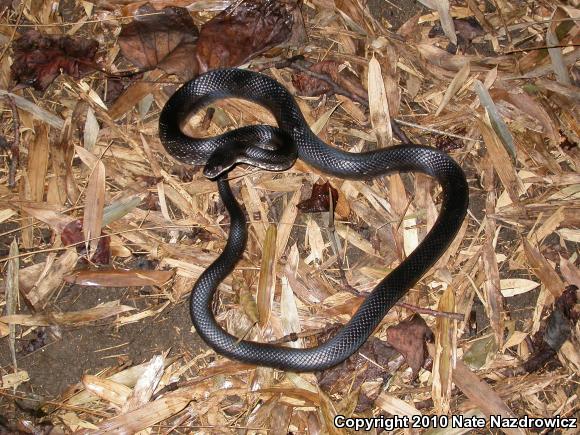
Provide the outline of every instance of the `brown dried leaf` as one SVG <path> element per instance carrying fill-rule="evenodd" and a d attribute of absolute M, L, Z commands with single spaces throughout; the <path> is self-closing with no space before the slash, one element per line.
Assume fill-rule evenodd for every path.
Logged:
<path fill-rule="evenodd" d="M 257 294 L 257 304 L 259 316 L 259 323 L 262 328 L 267 324 L 270 317 L 276 282 L 276 240 L 277 230 L 275 224 L 271 224 L 268 228 L 264 242 L 258 287 Z"/>
<path fill-rule="evenodd" d="M 76 38 L 68 36 L 62 36 L 44 35 L 35 30 L 29 30 L 13 43 L 14 59 L 11 69 L 18 83 L 33 87 L 38 90 L 45 90 L 62 71 L 67 74 L 78 79 L 94 70 L 94 59 L 99 46 L 97 41 L 90 39 Z"/>
<path fill-rule="evenodd" d="M 331 186 L 330 182 L 314 184 L 312 188 L 311 197 L 297 204 L 298 209 L 305 213 L 328 212 L 330 209 L 330 194 L 332 194 L 333 210 L 335 209 L 338 199 L 338 190 Z"/>
<path fill-rule="evenodd" d="M 84 375 L 81 380 L 82 383 L 86 390 L 97 397 L 105 401 L 121 407 L 126 402 L 132 390 L 127 386 L 109 379 L 103 379 L 97 376 L 91 375 Z"/>
<path fill-rule="evenodd" d="M 64 276 L 64 280 L 69 283 L 84 286 L 113 287 L 130 287 L 155 286 L 160 287 L 171 279 L 174 275 L 174 271 L 152 270 L 132 270 L 112 269 L 110 270 L 83 270 Z"/>
<path fill-rule="evenodd" d="M 361 98 L 365 99 L 367 95 L 361 84 L 359 79 L 347 69 L 340 71 L 341 63 L 337 61 L 329 60 L 314 63 L 309 69 L 311 72 L 328 76 L 332 81 L 344 89 Z M 332 94 L 335 88 L 329 83 L 312 76 L 305 72 L 297 72 L 292 75 L 292 83 L 301 95 L 310 96 L 316 96 L 326 94 Z"/>
<path fill-rule="evenodd" d="M 169 393 L 157 400 L 148 403 L 133 411 L 110 418 L 100 422 L 97 430 L 86 430 L 78 431 L 79 434 L 87 434 L 95 435 L 99 434 L 124 433 L 135 433 L 152 426 L 178 413 L 182 410 L 196 397 L 201 395 L 201 383 L 194 387 L 181 389 L 177 391 Z"/>
<path fill-rule="evenodd" d="M 453 381 L 458 388 L 462 390 L 465 395 L 474 402 L 487 417 L 494 415 L 500 415 L 505 418 L 512 418 L 516 416 L 495 391 L 486 383 L 482 381 L 467 367 L 463 361 L 457 360 L 455 368 L 453 372 Z M 514 429 L 504 428 L 503 431 L 510 435 L 525 435 L 525 431 L 521 429 Z M 432 355 L 434 352 L 433 346 L 428 344 L 429 351 Z"/>
<path fill-rule="evenodd" d="M 204 25 L 201 30 L 195 51 L 201 73 L 213 69 L 241 65 L 256 56 L 285 41 L 290 37 L 295 23 L 293 11 L 299 7 L 299 2 L 295 0 L 287 0 L 275 2 L 264 2 L 257 0 L 245 0 L 233 4 Z"/>
<path fill-rule="evenodd" d="M 371 122 L 379 147 L 386 147 L 392 143 L 392 129 L 390 124 L 389 105 L 387 99 L 385 87 L 380 65 L 377 59 L 374 57 L 369 61 L 368 76 L 368 95 L 370 115 Z"/>
<path fill-rule="evenodd" d="M 449 0 L 417 0 L 421 3 L 428 7 L 437 11 L 439 16 L 440 22 L 445 34 L 454 45 L 457 45 L 457 36 L 455 32 L 454 22 L 451 17 Z"/>
<path fill-rule="evenodd" d="M 324 421 L 327 433 L 331 435 L 339 435 L 346 434 L 346 431 L 340 429 L 334 424 L 335 418 L 338 414 L 331 399 L 320 389 L 318 392 L 320 407 Z"/>
<path fill-rule="evenodd" d="M 11 323 L 29 326 L 71 325 L 80 325 L 118 315 L 125 312 L 135 310 L 133 306 L 119 305 L 119 301 L 114 301 L 85 310 L 61 313 L 53 313 L 21 314 L 9 315 L 0 317 L 0 322 L 5 323 Z"/>
<path fill-rule="evenodd" d="M 26 295 L 32 305 L 37 308 L 41 308 L 53 292 L 62 283 L 64 275 L 68 274 L 73 269 L 77 262 L 78 256 L 74 250 L 69 249 L 65 252 L 52 264 L 47 264 L 50 268 L 46 274 L 42 277 L 41 281 L 36 284 Z"/>
<path fill-rule="evenodd" d="M 63 228 L 61 235 L 61 241 L 66 246 L 75 245 L 78 253 L 82 254 L 86 252 L 86 244 L 82 243 L 85 239 L 82 232 L 83 226 L 83 219 L 78 219 L 72 221 Z M 110 246 L 110 239 L 109 235 L 104 237 L 99 237 L 97 246 L 91 259 L 92 262 L 96 264 L 109 264 L 111 255 Z"/>
<path fill-rule="evenodd" d="M 451 99 L 463 85 L 469 76 L 470 72 L 470 66 L 469 61 L 460 69 L 454 77 L 450 84 L 446 90 L 443 98 L 435 114 L 437 116 L 439 115 L 450 101 Z"/>
<path fill-rule="evenodd" d="M 250 288 L 245 281 L 238 278 L 234 277 L 232 281 L 232 290 L 237 293 L 239 298 L 239 302 L 245 313 L 253 324 L 257 324 L 259 320 L 258 308 L 254 296 L 250 290 Z"/>
<path fill-rule="evenodd" d="M 122 414 L 135 410 L 149 402 L 163 375 L 165 364 L 165 355 L 155 355 L 148 363 L 145 370 L 136 383 L 134 388 L 121 409 Z"/>
<path fill-rule="evenodd" d="M 96 252 L 101 239 L 97 238 L 101 233 L 105 196 L 105 167 L 102 161 L 98 161 L 94 167 L 88 181 L 85 197 L 85 203 L 83 223 L 83 232 L 85 240 L 89 241 L 89 258 Z"/>
<path fill-rule="evenodd" d="M 124 115 L 146 96 L 156 89 L 157 85 L 153 80 L 152 82 L 146 81 L 139 81 L 132 84 L 117 98 L 116 98 L 114 103 L 109 109 L 108 113 L 112 120 L 116 120 Z"/>
<path fill-rule="evenodd" d="M 412 369 L 415 376 L 417 375 L 419 370 L 423 365 L 426 357 L 425 344 L 426 340 L 430 340 L 433 334 L 421 316 L 416 314 L 398 324 L 387 329 L 387 342 L 403 355 L 407 363 Z"/>
<path fill-rule="evenodd" d="M 538 277 L 554 297 L 559 297 L 564 290 L 564 284 L 558 275 L 545 258 L 536 248 L 531 245 L 527 238 L 523 238 L 523 243 L 524 251 L 532 272 Z"/>
<path fill-rule="evenodd" d="M 49 125 L 60 131 L 63 128 L 64 122 L 60 117 L 40 107 L 27 99 L 13 93 L 11 93 L 3 89 L 0 89 L 0 96 L 8 96 L 13 99 L 17 107 L 29 114 L 36 119 Z"/>
<path fill-rule="evenodd" d="M 36 126 L 34 141 L 30 142 L 28 164 L 28 175 L 30 183 L 31 201 L 42 201 L 44 197 L 46 177 L 48 165 L 49 147 L 50 147 L 48 133 L 48 129 L 46 124 L 40 124 Z"/>
<path fill-rule="evenodd" d="M 503 310 L 503 297 L 500 290 L 500 281 L 499 270 L 496 257 L 491 238 L 494 234 L 488 234 L 484 243 L 482 251 L 482 258 L 484 271 L 486 279 L 483 284 L 485 301 L 484 306 L 492 328 L 495 333 L 497 345 L 501 347 L 503 343 L 504 327 L 502 314 Z"/>
<path fill-rule="evenodd" d="M 560 260 L 560 270 L 567 283 L 571 285 L 575 285 L 580 288 L 580 270 L 572 262 L 561 257 Z"/>
<path fill-rule="evenodd" d="M 496 134 L 488 124 L 476 118 L 476 122 L 485 142 L 490 157 L 494 167 L 511 200 L 515 204 L 519 204 L 519 195 L 523 190 L 523 186 L 521 181 L 517 175 L 511 159 L 505 147 L 501 143 Z"/>
<path fill-rule="evenodd" d="M 543 132 L 550 140 L 553 145 L 556 145 L 560 139 L 557 126 L 556 125 L 544 108 L 538 101 L 522 91 L 517 89 L 515 89 L 509 92 L 500 88 L 496 88 L 490 91 L 491 98 L 502 99 L 509 102 L 525 113 L 529 115 L 540 123 L 544 131 Z"/>
<path fill-rule="evenodd" d="M 195 49 L 195 43 L 198 35 L 198 31 L 187 9 L 178 7 L 167 7 L 158 12 L 149 4 L 145 4 L 137 10 L 133 21 L 124 27 L 119 36 L 118 43 L 124 56 L 139 67 L 148 70 L 157 67 L 162 69 L 169 74 L 174 74 L 186 81 L 198 75 L 199 68 L 195 58 L 192 53 Z"/>
<path fill-rule="evenodd" d="M 411 417 L 415 415 L 422 415 L 420 411 L 418 410 L 412 405 L 392 395 L 385 392 L 381 392 L 375 401 L 376 405 L 386 412 L 398 416 L 406 416 Z"/>
<path fill-rule="evenodd" d="M 7 266 L 5 284 L 5 304 L 6 302 L 5 312 L 8 317 L 15 315 L 18 304 L 19 288 L 19 267 L 20 263 L 18 255 L 19 253 L 18 244 L 15 238 L 10 244 L 9 255 L 10 259 Z M 14 372 L 17 372 L 17 366 L 15 342 L 16 336 L 16 322 L 4 321 L 8 324 L 9 342 L 9 346 Z"/>
<path fill-rule="evenodd" d="M 281 280 L 280 314 L 280 318 L 284 334 L 288 335 L 292 333 L 299 333 L 303 330 L 300 325 L 299 315 L 295 297 L 291 287 L 286 277 L 282 277 Z M 300 348 L 303 347 L 302 338 L 289 343 L 290 347 Z"/>
<path fill-rule="evenodd" d="M 296 220 L 298 208 L 298 204 L 300 197 L 300 190 L 296 190 L 288 202 L 283 212 L 278 224 L 278 231 L 276 251 L 276 261 L 280 259 L 286 249 L 295 220 Z"/>
<path fill-rule="evenodd" d="M 433 359 L 433 367 L 432 394 L 436 413 L 441 414 L 447 414 L 450 408 L 450 404 L 452 387 L 452 374 L 453 368 L 456 358 L 456 346 L 457 348 L 456 336 L 457 322 L 447 317 L 437 317 L 436 321 L 435 336 L 435 355 Z M 455 295 L 453 287 L 449 286 L 440 298 L 438 306 L 438 311 L 447 312 L 455 312 Z"/>

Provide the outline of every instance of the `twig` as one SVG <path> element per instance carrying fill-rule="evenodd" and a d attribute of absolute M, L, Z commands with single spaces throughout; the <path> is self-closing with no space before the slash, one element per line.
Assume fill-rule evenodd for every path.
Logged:
<path fill-rule="evenodd" d="M 439 311 L 433 310 L 428 308 L 424 308 L 402 302 L 397 302 L 396 305 L 400 307 L 408 309 L 416 313 L 428 315 L 435 317 L 444 317 L 449 318 L 454 320 L 463 321 L 464 317 L 462 314 L 453 312 Z"/>
<path fill-rule="evenodd" d="M 275 340 L 269 341 L 268 344 L 273 344 L 277 345 L 296 341 L 301 338 L 305 338 L 322 334 L 332 329 L 337 325 L 334 324 L 329 325 L 329 326 L 322 328 L 297 333 L 293 332 Z"/>
<path fill-rule="evenodd" d="M 394 119 L 398 124 L 426 131 L 435 134 L 469 141 L 480 142 L 484 142 L 481 140 L 459 135 L 452 133 L 440 130 L 414 123 L 412 123 L 399 119 Z"/>

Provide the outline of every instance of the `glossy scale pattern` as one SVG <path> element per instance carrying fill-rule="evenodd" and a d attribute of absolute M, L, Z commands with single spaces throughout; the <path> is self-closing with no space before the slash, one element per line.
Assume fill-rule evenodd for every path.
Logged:
<path fill-rule="evenodd" d="M 349 153 L 330 146 L 320 140 L 309 128 L 294 99 L 284 87 L 274 80 L 262 74 L 236 69 L 225 69 L 208 72 L 185 84 L 168 101 L 160 114 L 159 129 L 160 138 L 168 153 L 177 159 L 190 164 L 209 164 L 205 169 L 206 175 L 217 179 L 219 194 L 229 213 L 231 222 L 228 240 L 223 252 L 201 276 L 192 290 L 190 308 L 193 324 L 204 341 L 220 354 L 248 363 L 293 371 L 320 371 L 339 364 L 354 353 L 368 338 L 395 303 L 409 290 L 446 250 L 462 224 L 468 205 L 468 187 L 464 173 L 457 163 L 443 152 L 433 148 L 416 145 L 402 145 L 361 153 Z M 435 178 L 442 185 L 443 196 L 439 217 L 420 245 L 394 270 L 375 287 L 351 319 L 331 338 L 317 347 L 297 349 L 241 340 L 223 330 L 216 321 L 211 308 L 214 295 L 220 282 L 233 271 L 246 246 L 247 232 L 244 214 L 236 200 L 223 174 L 236 163 L 243 162 L 271 170 L 285 170 L 293 164 L 296 156 L 325 173 L 341 178 L 364 179 L 396 172 L 422 172 Z M 267 126 L 249 126 L 212 138 L 196 139 L 183 134 L 179 125 L 192 113 L 215 100 L 228 97 L 242 98 L 258 103 L 270 110 L 277 120 L 278 128 Z"/>

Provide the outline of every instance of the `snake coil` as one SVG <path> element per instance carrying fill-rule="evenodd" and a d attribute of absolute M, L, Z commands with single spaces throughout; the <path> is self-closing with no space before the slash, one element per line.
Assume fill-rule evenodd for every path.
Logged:
<path fill-rule="evenodd" d="M 325 144 L 311 131 L 293 97 L 282 85 L 265 75 L 238 69 L 222 69 L 206 73 L 183 85 L 165 104 L 159 117 L 159 134 L 162 143 L 170 155 L 186 164 L 205 165 L 204 174 L 217 180 L 219 194 L 230 216 L 230 228 L 227 243 L 222 253 L 200 276 L 191 293 L 190 308 L 192 320 L 197 332 L 207 344 L 220 354 L 248 363 L 293 371 L 320 371 L 339 364 L 353 354 L 368 338 L 394 304 L 409 290 L 446 250 L 463 222 L 468 204 L 468 188 L 465 176 L 459 165 L 443 152 L 433 148 L 416 145 L 401 145 L 360 153 L 346 152 Z M 291 167 L 297 157 L 325 173 L 337 177 L 353 179 L 366 179 L 395 172 L 420 172 L 435 178 L 442 187 L 442 202 L 439 216 L 432 228 L 418 247 L 373 289 L 350 320 L 331 338 L 317 347 L 299 349 L 241 340 L 224 331 L 216 321 L 212 311 L 213 296 L 218 286 L 234 269 L 246 246 L 247 232 L 245 217 L 231 190 L 224 173 L 237 163 L 243 162 L 271 170 L 284 170 Z M 262 126 L 243 127 L 212 138 L 192 138 L 181 132 L 181 125 L 187 117 L 213 101 L 229 97 L 240 98 L 255 102 L 267 108 L 275 117 L 278 127 Z"/>

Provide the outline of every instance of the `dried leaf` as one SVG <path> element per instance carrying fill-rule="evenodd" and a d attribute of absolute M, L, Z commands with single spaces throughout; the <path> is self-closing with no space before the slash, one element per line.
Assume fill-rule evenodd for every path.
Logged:
<path fill-rule="evenodd" d="M 311 197 L 297 204 L 297 208 L 304 213 L 328 212 L 330 209 L 330 194 L 332 194 L 333 210 L 335 209 L 338 199 L 338 190 L 331 186 L 328 181 L 325 183 L 315 183 L 312 188 Z"/>
<path fill-rule="evenodd" d="M 536 282 L 530 280 L 518 278 L 511 278 L 509 279 L 504 279 L 500 280 L 501 293 L 505 297 L 511 297 L 520 294 L 528 292 L 538 287 L 540 284 Z"/>
<path fill-rule="evenodd" d="M 447 414 L 450 408 L 450 404 L 452 387 L 452 374 L 454 365 L 456 360 L 457 334 L 457 322 L 447 317 L 438 317 L 436 321 L 435 338 L 435 355 L 433 359 L 432 379 L 432 392 L 435 409 L 437 414 Z M 447 312 L 456 312 L 454 290 L 450 285 L 440 298 L 438 306 L 438 311 Z"/>
<path fill-rule="evenodd" d="M 69 246 L 73 245 L 76 246 L 76 251 L 82 254 L 86 253 L 86 243 L 82 243 L 86 240 L 83 234 L 83 219 L 78 219 L 73 221 L 72 221 L 63 228 L 61 235 L 61 241 L 65 246 Z M 109 235 L 104 237 L 99 237 L 97 246 L 91 259 L 92 262 L 96 264 L 109 264 L 111 255 L 110 246 L 110 239 Z"/>
<path fill-rule="evenodd" d="M 45 191 L 45 186 L 48 164 L 49 151 L 50 143 L 49 145 L 48 128 L 44 123 L 37 126 L 34 141 L 31 142 L 29 149 L 28 170 L 28 174 L 30 185 L 31 200 L 39 202 L 43 200 Z"/>
<path fill-rule="evenodd" d="M 71 325 L 78 325 L 118 315 L 125 312 L 135 310 L 133 306 L 119 305 L 119 301 L 114 301 L 85 310 L 60 313 L 42 313 L 27 315 L 29 314 L 17 314 L 4 316 L 0 317 L 0 322 L 5 323 L 11 323 L 29 326 Z"/>
<path fill-rule="evenodd" d="M 416 415 L 421 417 L 422 413 L 412 405 L 400 399 L 385 392 L 382 392 L 375 401 L 375 404 L 383 410 L 388 413 L 397 416 L 406 416 L 411 417 Z"/>
<path fill-rule="evenodd" d="M 97 141 L 98 136 L 100 129 L 99 124 L 92 108 L 88 106 L 86 117 L 83 133 L 83 140 L 84 148 L 92 152 Z"/>
<path fill-rule="evenodd" d="M 280 316 L 284 334 L 288 335 L 292 333 L 300 333 L 301 329 L 298 311 L 294 294 L 290 285 L 286 277 L 281 277 L 281 284 Z M 289 343 L 290 347 L 301 348 L 303 344 L 301 339 Z"/>
<path fill-rule="evenodd" d="M 453 372 L 453 382 L 470 400 L 474 402 L 477 406 L 488 418 L 493 415 L 499 415 L 505 418 L 514 418 L 515 414 L 511 410 L 499 396 L 488 384 L 480 380 L 461 360 L 457 360 L 455 368 Z M 514 429 L 504 428 L 503 431 L 510 435 L 525 435 L 525 431 L 521 429 Z"/>
<path fill-rule="evenodd" d="M 344 434 L 347 432 L 339 429 L 335 424 L 335 418 L 338 414 L 331 400 L 323 391 L 319 390 L 318 394 L 320 403 L 320 407 L 327 433 L 331 435 L 339 435 Z"/>
<path fill-rule="evenodd" d="M 133 390 L 123 405 L 121 412 L 123 414 L 135 410 L 149 402 L 153 394 L 159 383 L 165 367 L 165 355 L 155 355 L 148 363 L 143 373 L 137 381 Z"/>
<path fill-rule="evenodd" d="M 101 270 L 85 270 L 77 271 L 72 274 L 64 276 L 64 280 L 72 284 L 84 286 L 113 287 L 121 288 L 124 287 L 131 287 L 154 286 L 160 287 L 169 281 L 173 277 L 174 271 L 150 270 L 127 270 L 119 269 Z"/>
<path fill-rule="evenodd" d="M 117 382 L 115 382 L 109 379 L 103 379 L 97 376 L 89 375 L 84 375 L 81 381 L 86 390 L 97 397 L 107 402 L 120 406 L 124 405 L 131 392 L 131 388 Z"/>
<path fill-rule="evenodd" d="M 240 304 L 242 307 L 245 313 L 253 324 L 257 324 L 259 321 L 259 317 L 258 308 L 254 296 L 250 290 L 250 287 L 242 280 L 234 278 L 232 282 L 232 290 L 238 294 Z"/>
<path fill-rule="evenodd" d="M 45 90 L 62 71 L 67 74 L 78 79 L 94 70 L 95 58 L 99 46 L 97 41 L 90 39 L 76 38 L 65 36 L 44 35 L 35 30 L 29 30 L 13 43 L 14 59 L 11 69 L 18 83 L 33 87 L 38 90 Z"/>
<path fill-rule="evenodd" d="M 503 311 L 503 297 L 500 291 L 500 279 L 498 263 L 496 257 L 491 238 L 493 233 L 486 229 L 487 237 L 482 248 L 482 259 L 485 276 L 485 281 L 483 282 L 484 300 L 484 306 L 492 328 L 496 336 L 497 345 L 501 347 L 503 343 L 504 331 L 504 325 L 502 313 Z"/>
<path fill-rule="evenodd" d="M 479 80 L 474 80 L 474 88 L 482 105 L 486 110 L 492 127 L 497 134 L 505 148 L 514 159 L 516 155 L 516 150 L 513 137 L 501 115 L 500 115 L 498 110 L 487 90 Z"/>
<path fill-rule="evenodd" d="M 287 40 L 290 36 L 295 24 L 293 11 L 298 7 L 298 2 L 294 0 L 289 0 L 277 2 L 264 2 L 257 0 L 244 0 L 233 4 L 204 25 L 201 29 L 195 52 L 201 72 L 213 69 L 241 65 L 261 53 Z"/>
<path fill-rule="evenodd" d="M 83 223 L 83 232 L 85 240 L 89 241 L 89 256 L 91 256 L 96 252 L 99 241 L 97 237 L 101 234 L 103 211 L 104 211 L 105 181 L 105 166 L 100 160 L 94 167 L 89 179 L 86 191 L 85 200 L 85 205 Z"/>
<path fill-rule="evenodd" d="M 512 160 L 507 151 L 501 144 L 498 137 L 488 124 L 476 119 L 477 124 L 488 150 L 488 154 L 499 177 L 513 203 L 519 204 L 519 195 L 524 191 L 522 183 L 515 171 Z"/>
<path fill-rule="evenodd" d="M 419 370 L 423 365 L 426 356 L 425 345 L 425 341 L 431 338 L 433 334 L 421 316 L 416 314 L 398 324 L 387 329 L 387 342 L 403 355 L 407 363 L 412 369 L 415 376 L 417 375 Z"/>
<path fill-rule="evenodd" d="M 287 246 L 293 226 L 297 216 L 298 208 L 298 204 L 300 197 L 300 191 L 296 190 L 288 202 L 283 212 L 278 224 L 278 230 L 276 252 L 276 262 L 282 256 Z"/>
<path fill-rule="evenodd" d="M 121 52 L 126 58 L 141 68 L 148 70 L 157 67 L 163 69 L 166 73 L 178 75 L 182 80 L 190 80 L 199 73 L 199 67 L 194 57 L 191 53 L 195 51 L 195 44 L 198 35 L 198 31 L 187 9 L 178 7 L 165 7 L 158 13 L 151 5 L 145 4 L 136 11 L 133 21 L 123 27 L 118 40 Z"/>
<path fill-rule="evenodd" d="M 8 317 L 15 315 L 18 303 L 19 290 L 19 280 L 18 276 L 19 272 L 19 251 L 17 242 L 14 238 L 10 245 L 8 265 L 6 270 L 5 291 L 5 301 L 6 303 L 5 312 Z M 4 323 L 8 323 L 9 337 L 9 346 L 13 367 L 15 374 L 18 370 L 17 365 L 15 346 L 16 330 L 15 322 L 2 322 Z"/>
<path fill-rule="evenodd" d="M 170 417 L 178 413 L 186 407 L 195 396 L 195 392 L 190 391 L 187 389 L 182 389 L 175 392 L 169 393 L 155 401 L 150 402 L 131 412 L 107 419 L 98 424 L 98 430 L 84 431 L 78 431 L 79 434 L 87 434 L 89 433 L 93 435 L 102 434 L 136 433 Z"/>
<path fill-rule="evenodd" d="M 264 243 L 257 294 L 257 302 L 259 317 L 259 323 L 262 328 L 266 326 L 270 317 L 275 288 L 276 282 L 276 240 L 277 232 L 276 225 L 272 224 L 268 227 Z"/>
<path fill-rule="evenodd" d="M 362 87 L 358 78 L 347 69 L 340 70 L 341 62 L 330 60 L 325 60 L 312 65 L 309 70 L 317 74 L 322 74 L 327 76 L 330 80 L 338 85 L 342 88 L 364 99 L 367 95 L 365 91 Z M 310 96 L 315 96 L 334 93 L 335 89 L 332 85 L 305 72 L 297 72 L 292 75 L 292 83 L 301 95 Z"/>
<path fill-rule="evenodd" d="M 64 275 L 68 274 L 74 267 L 78 259 L 77 253 L 73 250 L 69 249 L 62 254 L 50 267 L 50 269 L 47 274 L 43 276 L 42 280 L 31 290 L 26 295 L 32 305 L 41 309 L 54 290 L 62 283 Z"/>
<path fill-rule="evenodd" d="M 523 240 L 524 251 L 532 272 L 540 279 L 554 297 L 560 296 L 564 290 L 564 284 L 558 275 L 539 251 L 531 245 L 525 237 Z"/>
<path fill-rule="evenodd" d="M 374 57 L 369 61 L 368 76 L 368 93 L 370 116 L 371 122 L 380 148 L 392 144 L 392 131 L 390 123 L 389 106 L 387 99 L 385 88 L 380 65 L 377 59 Z"/>
<path fill-rule="evenodd" d="M 449 86 L 446 90 L 443 98 L 435 114 L 436 116 L 440 114 L 450 101 L 451 99 L 463 85 L 469 76 L 470 72 L 470 64 L 466 63 L 457 73 L 454 77 Z"/>
<path fill-rule="evenodd" d="M 561 257 L 560 260 L 560 270 L 564 278 L 568 284 L 576 286 L 580 288 L 580 270 L 572 262 Z"/>
<path fill-rule="evenodd" d="M 455 29 L 454 22 L 451 17 L 450 10 L 450 5 L 448 0 L 430 0 L 430 2 L 433 2 L 437 11 L 439 14 L 439 18 L 441 22 L 441 25 L 446 35 L 453 44 L 457 45 L 457 37 L 455 33 Z"/>
<path fill-rule="evenodd" d="M 330 118 L 335 111 L 339 106 L 342 103 L 338 103 L 333 107 L 320 116 L 314 123 L 310 125 L 311 130 L 316 134 L 320 134 L 324 129 L 325 126 L 327 125 Z"/>
<path fill-rule="evenodd" d="M 2 376 L 1 389 L 15 389 L 23 383 L 29 381 L 30 379 L 28 372 L 24 370 L 20 370 L 13 373 L 7 374 Z"/>
<path fill-rule="evenodd" d="M 549 26 L 546 30 L 546 44 L 548 48 L 548 51 L 556 77 L 557 82 L 566 86 L 571 86 L 571 81 L 568 72 L 562 53 L 562 49 L 559 47 L 561 44 L 552 26 Z"/>
<path fill-rule="evenodd" d="M 310 249 L 310 253 L 306 259 L 304 260 L 307 265 L 313 262 L 321 263 L 323 260 L 323 254 L 326 247 L 319 225 L 312 219 L 309 219 L 307 225 L 306 233 L 307 241 L 307 245 Z"/>

